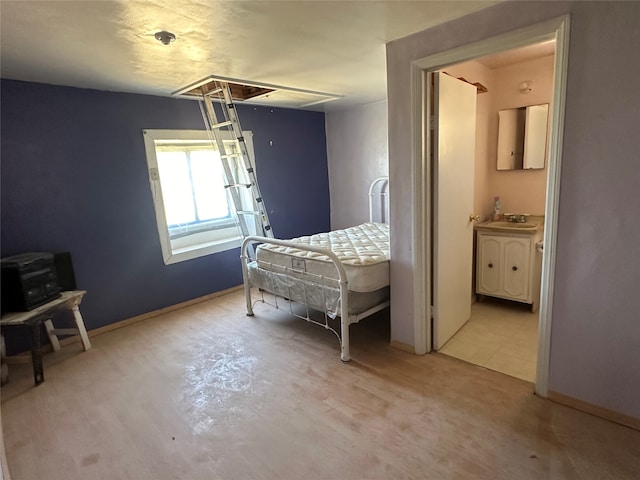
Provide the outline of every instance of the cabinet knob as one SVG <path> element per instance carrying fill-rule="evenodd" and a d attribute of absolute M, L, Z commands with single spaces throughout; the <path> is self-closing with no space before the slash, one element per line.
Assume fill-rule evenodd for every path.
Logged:
<path fill-rule="evenodd" d="M 489 268 L 493 268 L 493 264 L 491 263 L 489 263 L 488 266 Z"/>
<path fill-rule="evenodd" d="M 512 269 L 513 271 L 517 271 L 518 270 L 517 266 L 513 266 Z"/>

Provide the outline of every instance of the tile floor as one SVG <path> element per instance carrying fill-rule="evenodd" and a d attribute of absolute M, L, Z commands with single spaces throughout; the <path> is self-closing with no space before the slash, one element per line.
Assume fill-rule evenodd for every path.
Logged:
<path fill-rule="evenodd" d="M 537 351 L 538 313 L 531 313 L 529 305 L 487 297 L 483 301 L 472 304 L 471 311 L 471 318 L 463 327 L 439 352 L 499 372 L 531 382 L 535 382 Z"/>

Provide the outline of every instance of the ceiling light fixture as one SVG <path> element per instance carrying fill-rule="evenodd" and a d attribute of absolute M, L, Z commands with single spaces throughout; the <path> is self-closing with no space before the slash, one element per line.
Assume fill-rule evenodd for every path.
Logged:
<path fill-rule="evenodd" d="M 172 33 L 167 31 L 160 31 L 155 33 L 154 38 L 161 42 L 164 45 L 168 45 L 172 42 L 176 40 L 176 36 Z"/>

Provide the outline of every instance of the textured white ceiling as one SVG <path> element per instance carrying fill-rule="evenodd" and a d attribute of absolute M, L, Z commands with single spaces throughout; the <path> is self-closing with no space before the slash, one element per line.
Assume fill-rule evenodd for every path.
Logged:
<path fill-rule="evenodd" d="M 217 1 L 201 0 L 13 1 L 1 0 L 0 5 L 1 29 L 1 75 L 5 78 L 114 91 L 167 95 L 202 78 L 213 75 L 335 94 L 343 97 L 312 109 L 318 110 L 379 100 L 386 97 L 385 43 L 495 4 L 496 0 L 450 1 Z M 154 38 L 154 33 L 161 30 L 172 31 L 178 39 L 167 47 Z M 286 99 L 274 98 L 273 104 L 286 104 Z"/>

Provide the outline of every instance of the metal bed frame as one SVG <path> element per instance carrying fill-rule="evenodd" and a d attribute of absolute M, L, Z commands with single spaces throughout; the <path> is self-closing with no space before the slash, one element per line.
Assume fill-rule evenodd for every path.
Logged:
<path fill-rule="evenodd" d="M 258 236 L 249 236 L 244 239 L 241 249 L 241 258 L 244 286 L 248 316 L 254 316 L 253 306 L 259 302 L 268 304 L 277 309 L 281 308 L 278 301 L 279 296 L 289 305 L 289 314 L 323 327 L 334 333 L 340 342 L 341 350 L 341 360 L 347 363 L 350 359 L 349 326 L 389 306 L 390 302 L 388 298 L 372 307 L 360 312 L 350 312 L 350 299 L 347 275 L 341 261 L 332 251 L 317 247 L 301 245 L 295 242 Z M 279 274 L 289 280 L 284 288 L 277 288 L 274 282 L 266 282 L 272 285 L 251 283 L 249 269 L 249 264 L 255 261 L 253 254 L 256 244 L 272 244 L 322 254 L 329 258 L 337 270 L 338 279 L 324 277 L 289 267 L 278 266 Z M 369 189 L 369 209 L 370 221 L 374 221 L 374 199 L 380 197 L 380 216 L 384 224 L 388 219 L 388 177 L 379 177 L 372 182 Z M 327 307 L 327 293 L 336 293 L 335 289 L 339 295 L 336 312 Z M 307 288 L 322 288 L 322 302 L 314 301 L 307 296 Z M 259 287 L 261 298 L 252 303 L 251 286 Z M 329 318 L 334 318 L 340 316 L 340 333 L 329 324 Z M 301 315 L 293 310 L 292 301 L 305 306 L 305 314 Z M 291 290 L 291 282 L 302 285 L 302 298 Z M 323 322 L 310 317 L 310 310 L 323 312 Z M 274 303 L 266 301 L 264 295 L 265 291 L 273 295 Z M 265 270 L 272 276 L 275 270 Z"/>

